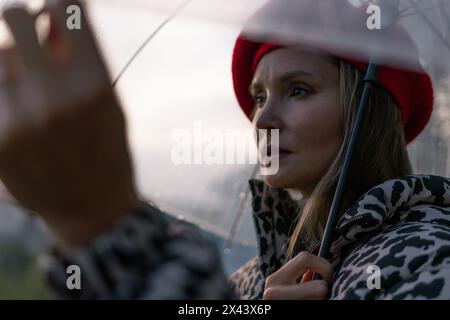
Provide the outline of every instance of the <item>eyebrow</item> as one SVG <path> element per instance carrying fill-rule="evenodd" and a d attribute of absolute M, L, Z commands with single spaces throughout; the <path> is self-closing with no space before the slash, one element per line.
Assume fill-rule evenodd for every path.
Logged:
<path fill-rule="evenodd" d="M 317 76 L 312 73 L 306 71 L 301 70 L 295 71 L 294 71 L 284 74 L 275 81 L 284 82 L 286 82 L 291 79 L 293 78 L 304 77 L 317 78 L 315 77 Z M 250 86 L 249 89 L 250 93 L 254 93 L 257 90 L 263 87 L 262 83 L 257 81 L 253 81 Z"/>

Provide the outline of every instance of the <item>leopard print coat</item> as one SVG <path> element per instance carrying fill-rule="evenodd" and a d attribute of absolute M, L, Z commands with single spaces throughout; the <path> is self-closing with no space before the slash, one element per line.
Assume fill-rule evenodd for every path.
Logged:
<path fill-rule="evenodd" d="M 334 268 L 334 281 L 331 287 L 330 299 L 450 299 L 450 179 L 436 176 L 419 175 L 404 177 L 387 181 L 371 189 L 358 200 L 338 221 L 331 250 L 331 262 Z M 289 228 L 297 211 L 301 209 L 289 197 L 288 192 L 270 188 L 259 181 L 252 181 L 254 218 L 259 242 L 260 255 L 251 260 L 231 276 L 230 280 L 234 289 L 242 299 L 261 299 L 263 294 L 265 278 L 280 267 L 289 237 Z M 368 285 L 372 272 L 374 265 L 380 273 L 380 284 L 378 288 Z M 317 245 L 301 249 L 312 252 L 316 251 Z"/>
<path fill-rule="evenodd" d="M 51 288 L 58 298 L 69 299 L 260 299 L 264 290 L 265 278 L 282 265 L 291 228 L 301 206 L 290 197 L 288 191 L 270 188 L 261 182 L 255 180 L 250 182 L 253 195 L 253 212 L 259 247 L 259 255 L 248 262 L 226 281 L 217 248 L 202 236 L 198 228 L 188 223 L 173 221 L 154 206 L 145 204 L 91 244 L 68 255 L 56 252 L 47 261 L 46 267 Z M 450 179 L 436 176 L 418 175 L 390 180 L 374 187 L 361 197 L 338 221 L 331 250 L 330 260 L 334 268 L 334 280 L 330 292 L 330 299 L 450 299 Z M 70 290 L 67 286 L 67 266 L 77 264 L 82 271 L 82 289 Z M 379 269 L 380 287 L 369 290 L 368 282 L 371 275 L 368 271 L 373 265 Z M 299 250 L 315 251 L 318 246 L 305 247 L 299 244 Z"/>

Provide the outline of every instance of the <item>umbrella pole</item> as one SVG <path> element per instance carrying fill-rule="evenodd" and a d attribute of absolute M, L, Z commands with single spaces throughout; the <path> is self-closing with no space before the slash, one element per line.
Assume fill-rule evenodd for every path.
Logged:
<path fill-rule="evenodd" d="M 362 95 L 350 137 L 348 146 L 338 181 L 336 190 L 328 217 L 319 252 L 319 256 L 326 259 L 328 256 L 332 241 L 332 237 L 339 209 L 344 192 L 347 178 L 348 170 L 356 141 L 359 135 L 360 129 L 366 109 L 369 95 L 376 81 L 378 67 L 374 60 L 373 56 L 370 60 L 364 79 L 364 86 Z M 313 279 L 320 279 L 319 275 L 315 274 Z"/>

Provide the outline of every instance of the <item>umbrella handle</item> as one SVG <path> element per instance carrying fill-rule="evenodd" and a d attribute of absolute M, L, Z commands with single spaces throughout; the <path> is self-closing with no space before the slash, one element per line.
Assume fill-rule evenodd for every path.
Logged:
<path fill-rule="evenodd" d="M 358 108 L 355 121 L 351 133 L 349 140 L 349 144 L 346 152 L 342 168 L 340 173 L 336 190 L 333 199 L 320 247 L 319 256 L 326 259 L 328 256 L 332 241 L 332 235 L 345 188 L 349 166 L 352 158 L 355 144 L 358 137 L 367 105 L 367 101 L 371 90 L 376 82 L 378 67 L 375 62 L 375 58 L 371 56 L 367 69 L 366 74 L 363 81 L 364 85 L 362 96 Z M 313 280 L 321 279 L 320 275 L 314 273 Z"/>

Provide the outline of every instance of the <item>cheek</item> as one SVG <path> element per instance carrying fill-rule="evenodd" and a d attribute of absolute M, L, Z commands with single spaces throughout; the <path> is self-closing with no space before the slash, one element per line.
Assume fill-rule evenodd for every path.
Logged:
<path fill-rule="evenodd" d="M 293 109 L 290 117 L 286 120 L 288 124 L 287 128 L 290 132 L 289 139 L 292 139 L 292 144 L 296 151 L 303 153 L 306 152 L 311 154 L 320 153 L 326 157 L 325 152 L 335 152 L 339 147 L 341 143 L 343 134 L 342 131 L 342 120 L 338 105 L 325 101 L 313 101 L 307 104 L 306 103 Z"/>
<path fill-rule="evenodd" d="M 295 179 L 288 185 L 311 190 L 312 190 L 331 165 L 335 158 L 340 148 L 343 136 L 341 124 L 341 117 L 337 106 L 321 104 L 321 105 L 314 104 L 309 106 L 303 105 L 301 109 L 298 108 L 287 121 L 289 121 L 286 132 L 290 145 L 293 149 L 295 155 L 289 164 L 286 168 L 289 172 L 290 179 Z"/>

